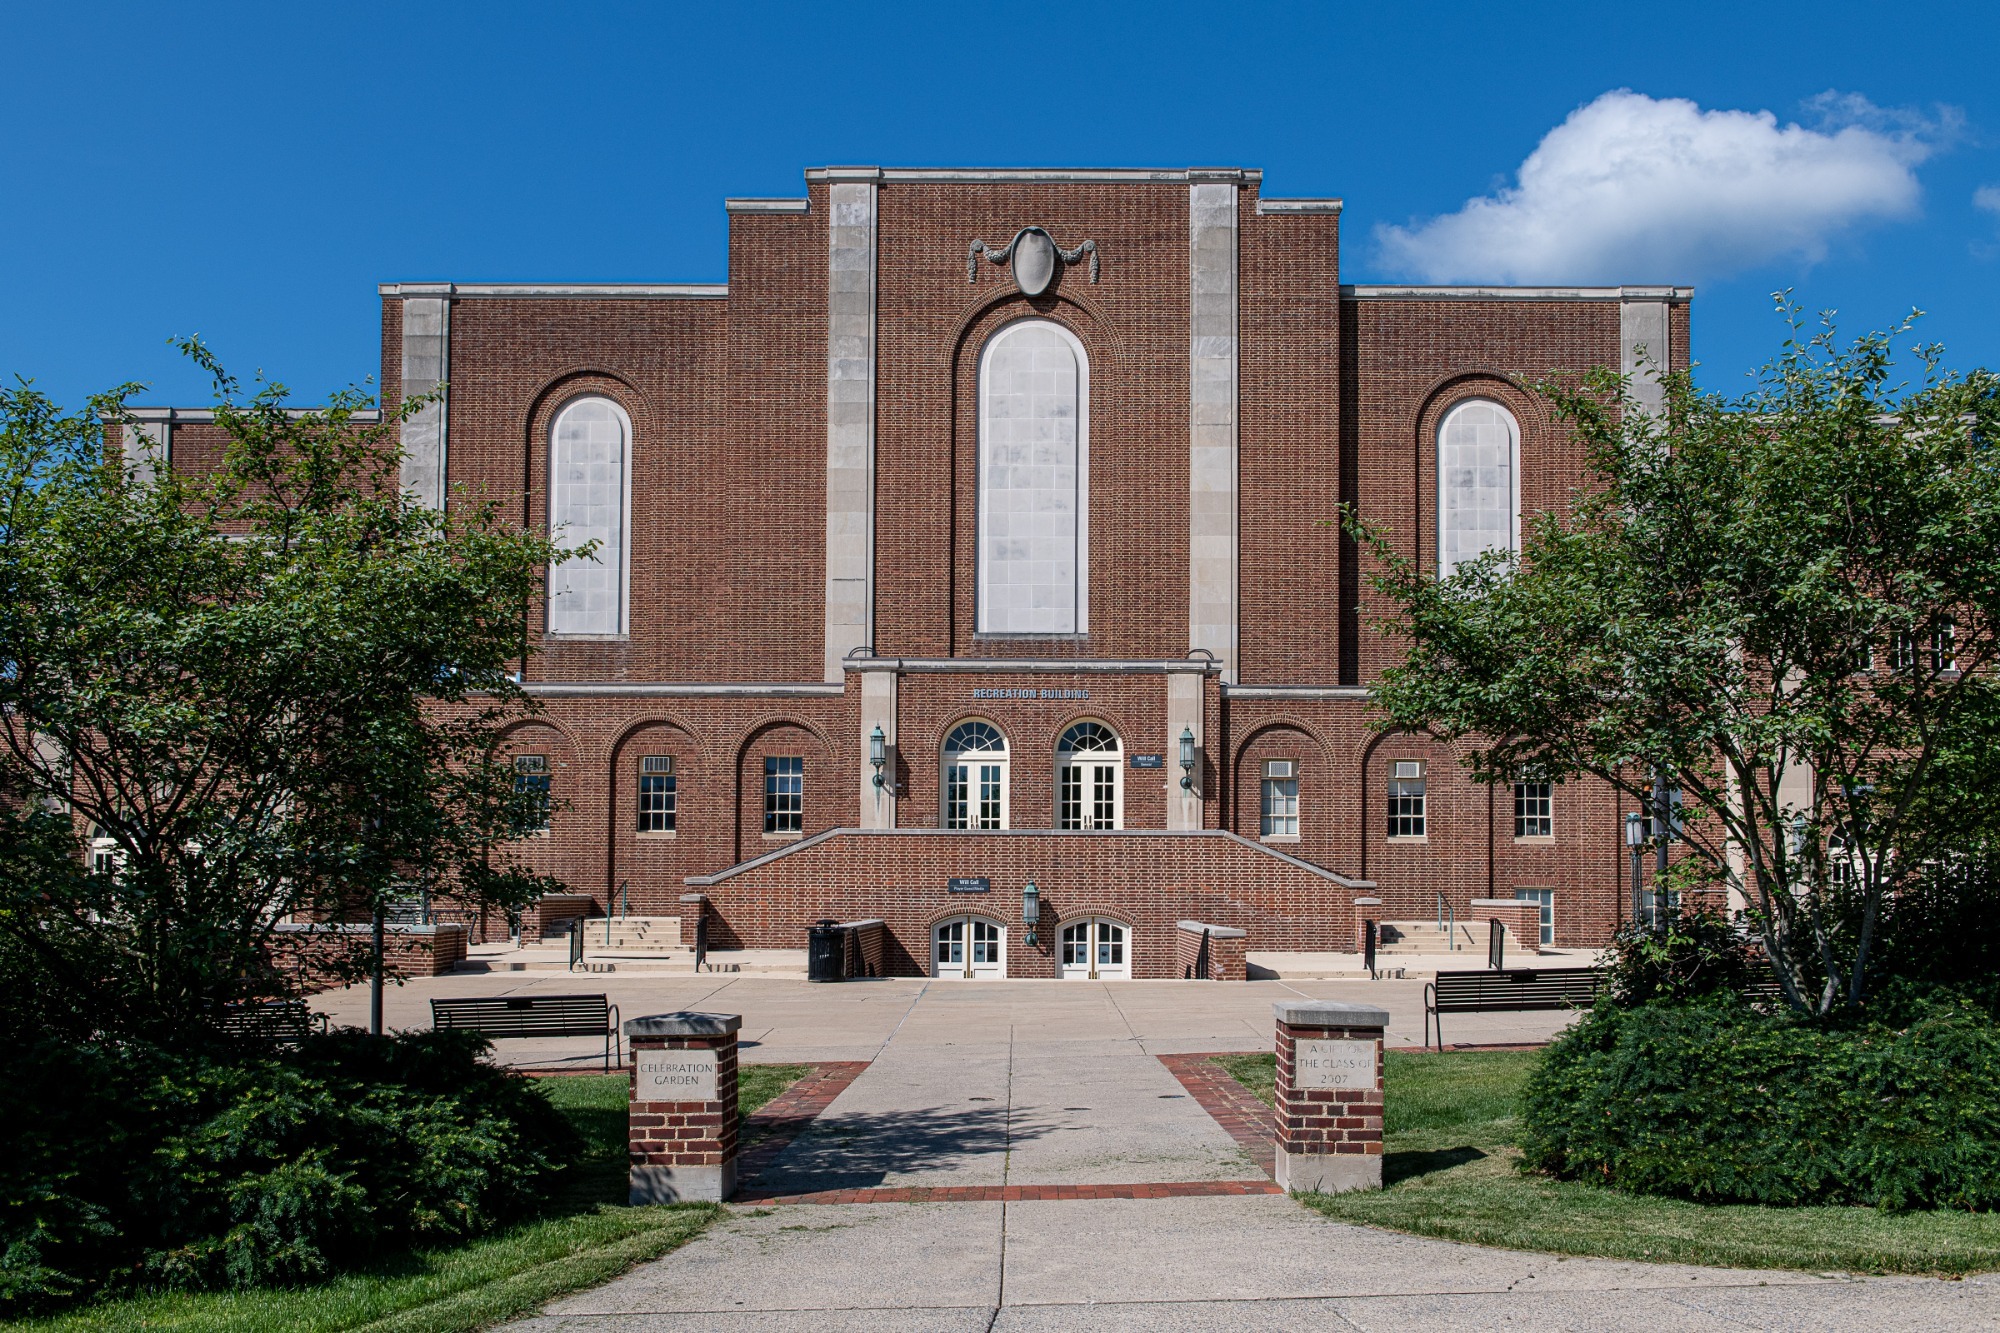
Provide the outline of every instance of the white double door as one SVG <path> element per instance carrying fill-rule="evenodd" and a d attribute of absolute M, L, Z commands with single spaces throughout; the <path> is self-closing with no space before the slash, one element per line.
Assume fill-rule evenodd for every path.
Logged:
<path fill-rule="evenodd" d="M 1059 976 L 1063 979 L 1121 980 L 1131 978 L 1129 928 L 1123 923 L 1104 918 L 1093 917 L 1066 923 L 1061 928 L 1059 963 Z"/>
<path fill-rule="evenodd" d="M 978 916 L 962 916 L 949 919 L 934 927 L 932 952 L 933 976 L 939 979 L 1003 979 L 1006 975 L 1006 928 L 998 922 Z"/>

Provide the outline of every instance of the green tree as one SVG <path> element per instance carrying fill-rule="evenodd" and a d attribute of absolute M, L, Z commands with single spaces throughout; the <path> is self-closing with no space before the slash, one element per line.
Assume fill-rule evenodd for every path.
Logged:
<path fill-rule="evenodd" d="M 1348 523 L 1377 561 L 1370 580 L 1393 607 L 1380 628 L 1405 642 L 1409 655 L 1375 686 L 1386 724 L 1472 739 L 1475 778 L 1507 782 L 1524 767 L 1562 778 L 1591 774 L 1644 802 L 1658 779 L 1684 794 L 1686 841 L 1700 871 L 1744 896 L 1790 1003 L 1814 1013 L 1861 1003 L 1883 905 L 1922 867 L 1990 845 L 2000 753 L 2000 687 L 1993 670 L 2000 613 L 2000 385 L 1990 372 L 1951 373 L 1938 346 L 1914 346 L 1915 383 L 1898 380 L 1898 350 L 1911 324 L 1843 344 L 1828 317 L 1813 331 L 1785 304 L 1793 336 L 1741 396 L 1698 392 L 1687 373 L 1664 375 L 1665 405 L 1643 410 L 1626 379 L 1606 370 L 1539 388 L 1590 459 L 1589 484 L 1525 525 L 1519 563 L 1497 552 L 1442 579 L 1349 514 Z"/>
<path fill-rule="evenodd" d="M 549 544 L 504 522 L 495 507 L 462 496 L 448 515 L 412 503 L 398 490 L 399 424 L 418 403 L 372 417 L 364 393 L 346 390 L 317 410 L 290 409 L 280 384 L 245 390 L 192 341 L 183 349 L 215 377 L 215 420 L 228 442 L 213 471 L 143 474 L 105 449 L 105 427 L 124 424 L 130 385 L 69 415 L 25 382 L 0 395 L 0 786 L 1 956 L 11 992 L 31 994 L 43 1021 L 61 1031 L 133 1035 L 167 1043 L 199 1038 L 227 1003 L 285 985 L 266 965 L 277 924 L 292 913 L 361 917 L 392 897 L 423 893 L 508 908 L 541 891 L 537 877 L 495 865 L 492 852 L 524 814 L 509 772 L 491 758 L 498 729 L 530 704 L 510 673 L 522 650 L 522 611 L 550 557 Z M 85 867 L 78 836 L 112 849 L 102 865 Z"/>

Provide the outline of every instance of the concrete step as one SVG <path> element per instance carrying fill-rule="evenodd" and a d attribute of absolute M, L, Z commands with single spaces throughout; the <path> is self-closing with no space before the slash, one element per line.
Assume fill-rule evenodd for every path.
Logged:
<path fill-rule="evenodd" d="M 457 973 L 519 973 L 551 975 L 613 972 L 619 976 L 684 976 L 732 974 L 803 978 L 807 972 L 805 950 L 752 950 L 711 952 L 698 973 L 691 950 L 672 954 L 617 952 L 592 952 L 574 973 L 570 970 L 566 945 L 554 948 L 543 945 L 517 950 L 483 951 L 457 966 Z"/>

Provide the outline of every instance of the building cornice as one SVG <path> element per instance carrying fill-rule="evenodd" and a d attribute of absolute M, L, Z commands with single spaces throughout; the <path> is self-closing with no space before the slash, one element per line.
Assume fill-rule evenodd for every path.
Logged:
<path fill-rule="evenodd" d="M 122 416 L 144 423 L 191 424 L 212 424 L 217 417 L 214 408 L 151 407 L 128 407 L 123 410 Z M 351 410 L 349 419 L 359 424 L 375 424 L 380 422 L 382 415 L 378 408 Z M 287 408 L 286 413 L 288 418 L 296 420 L 324 412 L 326 409 L 304 408 Z M 120 412 L 103 413 L 103 420 L 112 421 L 122 418 Z"/>
<path fill-rule="evenodd" d="M 917 168 L 831 167 L 806 170 L 805 179 L 810 183 L 870 181 L 885 183 L 1140 183 L 1182 184 L 1198 182 L 1224 182 L 1255 183 L 1261 181 L 1262 170 L 1237 168 L 1144 169 L 1136 168 Z"/>
<path fill-rule="evenodd" d="M 1367 300 L 1442 301 L 1563 301 L 1586 302 L 1660 301 L 1684 303 L 1693 299 L 1694 287 L 1679 286 L 1559 287 L 1341 285 L 1340 292 L 1343 299 Z"/>
<path fill-rule="evenodd" d="M 1260 215 L 1304 215 L 1339 214 L 1343 211 L 1344 201 L 1338 198 L 1294 199 L 1278 199 L 1260 198 L 1256 204 L 1256 212 Z"/>
<path fill-rule="evenodd" d="M 463 284 L 445 283 L 386 283 L 378 286 L 378 294 L 385 299 L 423 298 L 484 299 L 722 299 L 728 296 L 728 284 L 694 284 L 498 283 Z"/>
<path fill-rule="evenodd" d="M 810 212 L 810 198 L 724 198 L 725 211 L 735 214 L 805 214 Z"/>
<path fill-rule="evenodd" d="M 1343 687 L 1276 685 L 1250 685 L 1223 683 L 1221 693 L 1227 699 L 1351 700 L 1365 700 L 1371 697 L 1371 691 L 1365 687 Z"/>
<path fill-rule="evenodd" d="M 840 697 L 844 692 L 844 685 L 822 683 L 591 682 L 531 681 L 521 686 L 529 696 L 551 698 L 596 697 L 659 698 L 678 697 L 792 698 L 797 697 Z"/>
<path fill-rule="evenodd" d="M 1219 661 L 1204 659 L 1084 659 L 918 658 L 850 656 L 842 663 L 849 672 L 890 671 L 912 674 L 1136 674 L 1219 673 L 1224 667 Z"/>

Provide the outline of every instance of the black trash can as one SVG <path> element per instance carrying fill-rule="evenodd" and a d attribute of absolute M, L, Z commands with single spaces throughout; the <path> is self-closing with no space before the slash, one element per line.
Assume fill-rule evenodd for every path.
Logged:
<path fill-rule="evenodd" d="M 846 980 L 846 948 L 845 933 L 832 919 L 824 919 L 808 929 L 808 980 L 816 982 L 836 982 Z"/>

